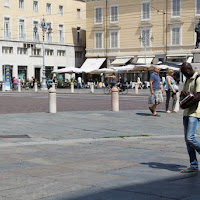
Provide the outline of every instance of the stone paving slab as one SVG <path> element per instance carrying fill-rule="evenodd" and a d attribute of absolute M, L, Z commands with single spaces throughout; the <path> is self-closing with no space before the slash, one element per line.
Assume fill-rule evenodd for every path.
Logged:
<path fill-rule="evenodd" d="M 182 117 L 182 111 L 177 114 L 168 115 L 161 112 L 161 118 L 152 117 L 147 110 L 138 111 L 140 110 L 132 111 L 130 110 L 117 113 L 107 111 L 93 112 L 64 112 L 53 115 L 46 113 L 40 113 L 39 115 L 35 113 L 10 115 L 11 114 L 0 115 L 1 128 L 0 130 L 1 134 L 28 134 L 31 138 L 0 139 L 0 200 L 38 200 L 42 199 L 47 200 L 144 200 L 190 200 L 199 200 L 200 192 L 199 188 L 200 180 L 199 176 L 194 174 L 180 174 L 179 171 L 188 165 L 188 157 L 183 136 Z"/>

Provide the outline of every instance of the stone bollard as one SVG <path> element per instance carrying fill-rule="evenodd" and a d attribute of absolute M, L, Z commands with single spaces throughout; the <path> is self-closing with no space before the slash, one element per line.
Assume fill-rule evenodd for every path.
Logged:
<path fill-rule="evenodd" d="M 74 93 L 74 83 L 72 81 L 71 86 L 71 93 Z"/>
<path fill-rule="evenodd" d="M 2 86 L 2 92 L 5 92 L 5 83 L 3 81 Z"/>
<path fill-rule="evenodd" d="M 113 87 L 111 91 L 112 91 L 111 97 L 112 111 L 114 112 L 118 112 L 119 110 L 119 93 L 117 88 L 115 87 Z"/>
<path fill-rule="evenodd" d="M 138 94 L 138 85 L 139 87 L 138 83 L 135 83 L 135 94 Z"/>
<path fill-rule="evenodd" d="M 180 93 L 178 91 L 176 94 L 177 100 L 175 106 L 175 110 L 177 113 L 180 109 L 180 103 L 179 105 L 180 97 Z"/>
<path fill-rule="evenodd" d="M 54 88 L 50 88 L 49 91 L 49 113 L 56 113 L 57 111 L 56 95 L 56 90 Z"/>
<path fill-rule="evenodd" d="M 35 92 L 39 92 L 38 91 L 37 83 L 34 83 L 34 86 Z"/>
<path fill-rule="evenodd" d="M 21 92 L 21 85 L 22 84 L 18 83 L 18 92 Z"/>
<path fill-rule="evenodd" d="M 92 81 L 91 86 L 91 93 L 94 93 L 94 83 Z"/>

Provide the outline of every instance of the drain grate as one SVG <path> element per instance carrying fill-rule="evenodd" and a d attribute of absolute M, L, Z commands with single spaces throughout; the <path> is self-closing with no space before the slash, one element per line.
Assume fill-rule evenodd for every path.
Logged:
<path fill-rule="evenodd" d="M 30 138 L 30 136 L 26 135 L 0 135 L 0 138 Z"/>

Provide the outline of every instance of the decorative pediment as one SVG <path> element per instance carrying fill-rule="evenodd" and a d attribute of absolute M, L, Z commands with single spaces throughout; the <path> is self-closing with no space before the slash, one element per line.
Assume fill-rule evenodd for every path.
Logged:
<path fill-rule="evenodd" d="M 144 21 L 140 23 L 139 26 L 141 28 L 150 28 L 154 26 L 149 22 L 145 21 Z"/>
<path fill-rule="evenodd" d="M 168 23 L 168 25 L 182 25 L 184 22 L 179 19 L 175 18 L 172 18 Z"/>

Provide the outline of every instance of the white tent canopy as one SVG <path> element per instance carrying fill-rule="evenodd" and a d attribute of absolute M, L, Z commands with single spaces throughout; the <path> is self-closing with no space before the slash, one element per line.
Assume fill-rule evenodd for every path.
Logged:
<path fill-rule="evenodd" d="M 65 67 L 67 68 L 57 69 L 59 70 L 55 70 L 52 72 L 63 73 L 82 73 L 82 70 L 80 68 L 70 67 Z"/>
<path fill-rule="evenodd" d="M 106 59 L 107 58 L 88 58 L 83 64 L 80 69 L 84 72 L 86 73 L 90 73 L 91 72 L 99 69 L 102 65 Z"/>

